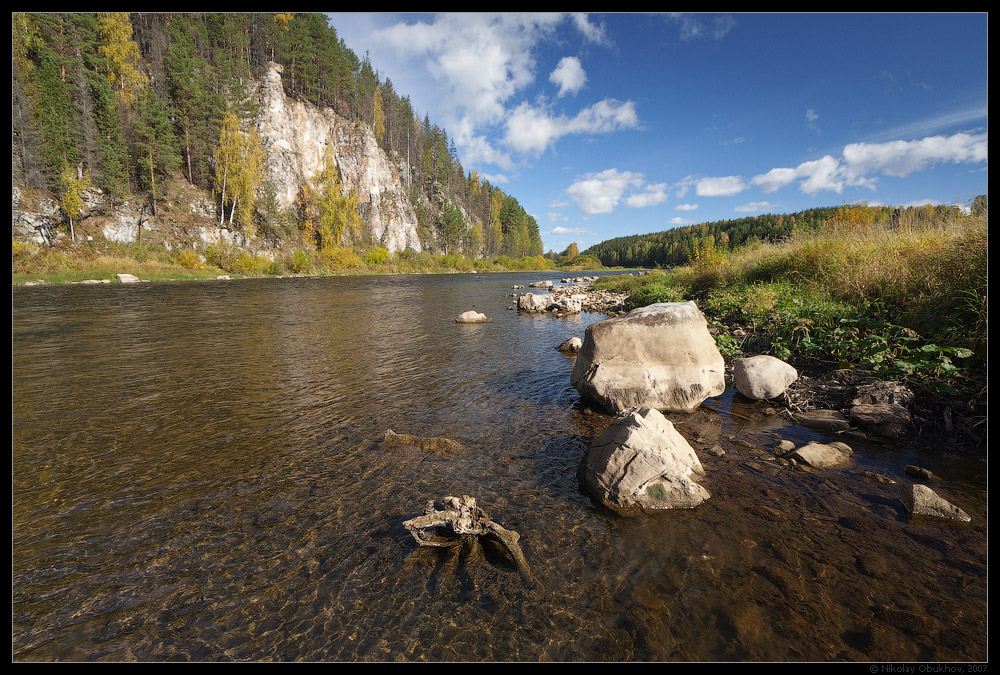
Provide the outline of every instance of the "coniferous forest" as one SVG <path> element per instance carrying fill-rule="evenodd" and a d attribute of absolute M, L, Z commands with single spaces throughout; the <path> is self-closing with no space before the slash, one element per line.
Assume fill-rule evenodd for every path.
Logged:
<path fill-rule="evenodd" d="M 15 185 L 55 196 L 70 227 L 83 188 L 99 187 L 111 204 L 133 195 L 144 199 L 154 214 L 169 184 L 183 181 L 218 196 L 222 189 L 233 195 L 228 216 L 241 230 L 275 241 L 304 240 L 307 245 L 323 246 L 318 234 L 306 226 L 309 204 L 281 213 L 266 181 L 242 185 L 226 170 L 226 120 L 234 120 L 246 135 L 258 111 L 251 87 L 273 61 L 281 65 L 286 96 L 331 109 L 344 118 L 369 126 L 383 150 L 409 165 L 409 191 L 423 245 L 431 251 L 479 256 L 537 256 L 543 252 L 537 224 L 515 199 L 472 171 L 466 172 L 446 131 L 412 106 L 409 97 L 378 71 L 376 65 L 349 49 L 323 14 L 12 13 L 12 131 Z"/>

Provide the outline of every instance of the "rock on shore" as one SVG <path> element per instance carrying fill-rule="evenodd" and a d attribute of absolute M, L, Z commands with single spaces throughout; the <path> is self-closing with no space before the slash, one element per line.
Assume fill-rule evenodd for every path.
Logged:
<path fill-rule="evenodd" d="M 571 383 L 583 396 L 597 401 L 609 410 L 617 412 L 636 406 L 648 406 L 659 410 L 688 411 L 695 409 L 707 398 L 720 395 L 725 391 L 724 360 L 708 330 L 705 318 L 694 302 L 653 304 L 587 327 L 583 345 L 571 375 Z"/>

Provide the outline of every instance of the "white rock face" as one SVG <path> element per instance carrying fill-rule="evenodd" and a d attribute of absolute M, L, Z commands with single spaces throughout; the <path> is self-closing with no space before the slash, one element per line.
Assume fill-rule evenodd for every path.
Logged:
<path fill-rule="evenodd" d="M 282 207 L 286 208 L 294 202 L 300 186 L 315 177 L 322 169 L 326 144 L 332 142 L 340 179 L 346 188 L 355 190 L 374 239 L 391 252 L 409 247 L 419 252 L 421 248 L 417 230 L 417 219 L 397 169 L 379 147 L 372 131 L 364 125 L 352 123 L 338 116 L 330 109 L 319 109 L 308 103 L 286 98 L 281 82 L 281 66 L 272 62 L 259 87 L 261 111 L 258 126 L 267 156 L 265 167 L 267 177 L 275 185 Z"/>
<path fill-rule="evenodd" d="M 587 327 L 583 346 L 571 375 L 571 383 L 583 396 L 597 401 L 610 410 L 618 412 L 636 406 L 648 406 L 659 410 L 688 411 L 695 409 L 707 398 L 721 394 L 725 391 L 724 360 L 708 330 L 706 320 L 694 302 L 653 304 Z"/>
<path fill-rule="evenodd" d="M 641 407 L 629 411 L 621 416 L 593 442 L 580 469 L 585 486 L 608 507 L 627 515 L 676 508 L 688 508 L 696 506 L 710 497 L 710 493 L 692 479 L 693 475 L 704 475 L 704 470 L 694 450 L 659 411 L 648 407 Z"/>
<path fill-rule="evenodd" d="M 566 353 L 578 353 L 582 346 L 582 340 L 578 337 L 573 337 L 564 341 L 558 346 L 555 348 L 559 351 Z"/>
<path fill-rule="evenodd" d="M 741 394 L 751 399 L 762 400 L 774 398 L 781 395 L 798 377 L 796 369 L 783 361 L 767 354 L 736 360 L 734 364 L 734 385 Z"/>

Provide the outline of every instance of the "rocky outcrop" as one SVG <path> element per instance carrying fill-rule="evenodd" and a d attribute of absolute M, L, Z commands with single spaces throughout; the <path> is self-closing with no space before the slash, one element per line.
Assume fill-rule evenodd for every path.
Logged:
<path fill-rule="evenodd" d="M 661 413 L 649 407 L 641 407 L 624 413 L 594 441 L 581 464 L 581 478 L 586 488 L 608 507 L 625 515 L 697 506 L 710 497 L 710 492 L 693 480 L 693 476 L 704 476 L 704 470 L 694 450 Z"/>
<path fill-rule="evenodd" d="M 585 397 L 597 401 L 610 411 L 620 411 L 636 406 L 648 406 L 659 410 L 690 411 L 698 407 L 705 399 L 722 394 L 725 390 L 724 361 L 708 329 L 706 320 L 694 302 L 653 304 L 587 327 L 583 346 L 571 375 L 571 384 Z"/>
<path fill-rule="evenodd" d="M 783 394 L 787 387 L 797 379 L 798 374 L 794 367 L 772 356 L 766 354 L 747 358 L 737 359 L 734 364 L 734 385 L 743 396 L 757 400 L 764 400 L 774 398 Z"/>
<path fill-rule="evenodd" d="M 400 175 L 400 170 L 379 147 L 373 132 L 367 127 L 341 118 L 330 109 L 320 109 L 308 103 L 287 98 L 281 83 L 282 66 L 271 63 L 260 84 L 259 97 L 261 109 L 258 126 L 267 155 L 265 169 L 267 177 L 277 188 L 279 201 L 285 209 L 294 203 L 300 186 L 312 179 L 322 170 L 324 153 L 327 143 L 333 143 L 338 172 L 345 188 L 354 190 L 373 239 L 391 252 L 402 250 L 408 247 L 418 252 L 422 249 L 417 232 L 417 218 Z"/>

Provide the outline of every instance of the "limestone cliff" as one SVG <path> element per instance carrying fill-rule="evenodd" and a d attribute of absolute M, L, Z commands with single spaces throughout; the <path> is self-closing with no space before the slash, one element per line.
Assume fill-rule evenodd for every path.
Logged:
<path fill-rule="evenodd" d="M 301 185 L 315 177 L 322 169 L 324 151 L 327 144 L 334 143 L 334 154 L 342 183 L 357 194 L 363 217 L 370 228 L 373 240 L 393 252 L 408 247 L 420 252 L 421 246 L 417 231 L 417 218 L 398 170 L 378 144 L 372 131 L 364 125 L 351 122 L 337 115 L 330 109 L 320 109 L 308 103 L 286 97 L 281 80 L 282 67 L 272 62 L 259 87 L 260 114 L 258 126 L 267 156 L 265 163 L 266 178 L 274 184 L 283 208 L 293 204 Z"/>

